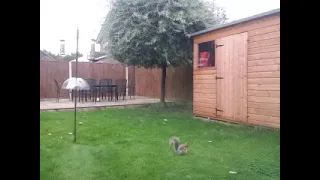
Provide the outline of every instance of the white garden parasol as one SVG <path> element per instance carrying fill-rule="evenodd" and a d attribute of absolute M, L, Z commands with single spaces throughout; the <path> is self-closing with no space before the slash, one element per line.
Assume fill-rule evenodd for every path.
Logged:
<path fill-rule="evenodd" d="M 90 89 L 90 86 L 89 85 L 84 79 L 75 77 L 72 77 L 66 80 L 65 81 L 62 85 L 61 88 L 64 89 L 70 89 L 68 90 L 73 89 L 82 90 L 86 90 Z"/>

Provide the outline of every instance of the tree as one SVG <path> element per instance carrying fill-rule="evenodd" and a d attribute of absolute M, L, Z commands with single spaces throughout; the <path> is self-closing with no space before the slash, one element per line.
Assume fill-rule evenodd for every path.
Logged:
<path fill-rule="evenodd" d="M 175 67 L 192 63 L 192 42 L 187 36 L 188 34 L 225 22 L 226 18 L 224 10 L 215 6 L 214 2 L 208 2 L 201 0 L 114 0 L 103 27 L 105 38 L 108 43 L 108 48 L 113 57 L 119 61 L 128 65 L 133 65 L 138 67 L 153 68 L 162 68 L 161 95 L 161 102 L 165 103 L 165 85 L 166 69 L 168 66 Z"/>

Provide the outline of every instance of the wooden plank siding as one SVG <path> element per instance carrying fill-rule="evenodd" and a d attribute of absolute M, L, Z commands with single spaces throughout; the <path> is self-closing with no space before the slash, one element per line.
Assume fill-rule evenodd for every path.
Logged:
<path fill-rule="evenodd" d="M 194 71 L 194 85 L 193 90 L 194 96 L 193 113 L 197 116 L 215 118 L 215 113 L 214 109 L 216 106 L 216 96 L 210 95 L 216 91 L 216 80 L 214 79 L 217 72 L 216 67 L 204 68 L 197 68 L 198 58 L 198 44 L 204 42 L 215 40 L 219 38 L 241 33 L 248 32 L 247 76 L 248 80 L 248 94 L 248 122 L 249 124 L 280 128 L 280 15 L 274 15 L 268 17 L 239 24 L 203 34 L 194 37 L 194 55 L 193 59 Z M 212 101 L 203 99 L 203 96 L 198 95 L 198 92 L 212 97 Z"/>
<path fill-rule="evenodd" d="M 200 70 L 194 71 L 194 75 L 193 98 L 193 113 L 196 115 L 202 116 L 206 116 L 212 118 L 216 117 L 216 110 L 215 112 L 217 95 L 216 92 L 216 83 L 217 83 L 215 78 L 217 72 L 215 68 L 207 68 L 204 70 Z"/>

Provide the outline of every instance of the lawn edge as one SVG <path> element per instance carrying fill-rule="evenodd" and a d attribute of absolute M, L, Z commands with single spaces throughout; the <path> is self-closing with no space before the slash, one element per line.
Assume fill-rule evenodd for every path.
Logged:
<path fill-rule="evenodd" d="M 105 105 L 99 106 L 81 107 L 77 107 L 77 110 L 82 111 L 100 110 L 107 109 L 115 109 L 132 108 L 147 107 L 151 105 L 156 103 L 144 103 L 142 104 L 136 104 L 120 105 L 104 106 Z M 40 109 L 40 112 L 46 112 L 63 111 L 74 111 L 74 108 L 51 108 L 49 109 Z"/>
<path fill-rule="evenodd" d="M 214 123 L 222 124 L 228 126 L 246 127 L 250 127 L 258 129 L 274 131 L 276 131 L 280 132 L 280 129 L 276 128 L 270 127 L 259 125 L 250 124 L 238 122 L 230 121 L 222 119 L 217 118 L 213 118 L 203 117 L 197 115 L 193 115 L 193 118 L 196 119 L 207 122 Z"/>

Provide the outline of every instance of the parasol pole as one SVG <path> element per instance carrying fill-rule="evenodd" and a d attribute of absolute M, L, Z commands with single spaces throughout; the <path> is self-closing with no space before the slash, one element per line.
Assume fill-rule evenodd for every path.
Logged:
<path fill-rule="evenodd" d="M 73 130 L 74 138 L 74 142 L 76 142 L 76 120 L 77 104 L 77 88 L 79 89 L 77 85 L 78 81 L 77 83 L 78 69 L 78 46 L 79 34 L 79 30 L 77 27 L 77 37 L 76 52 L 76 69 L 75 73 L 76 83 L 75 95 L 74 110 L 74 132 Z"/>

